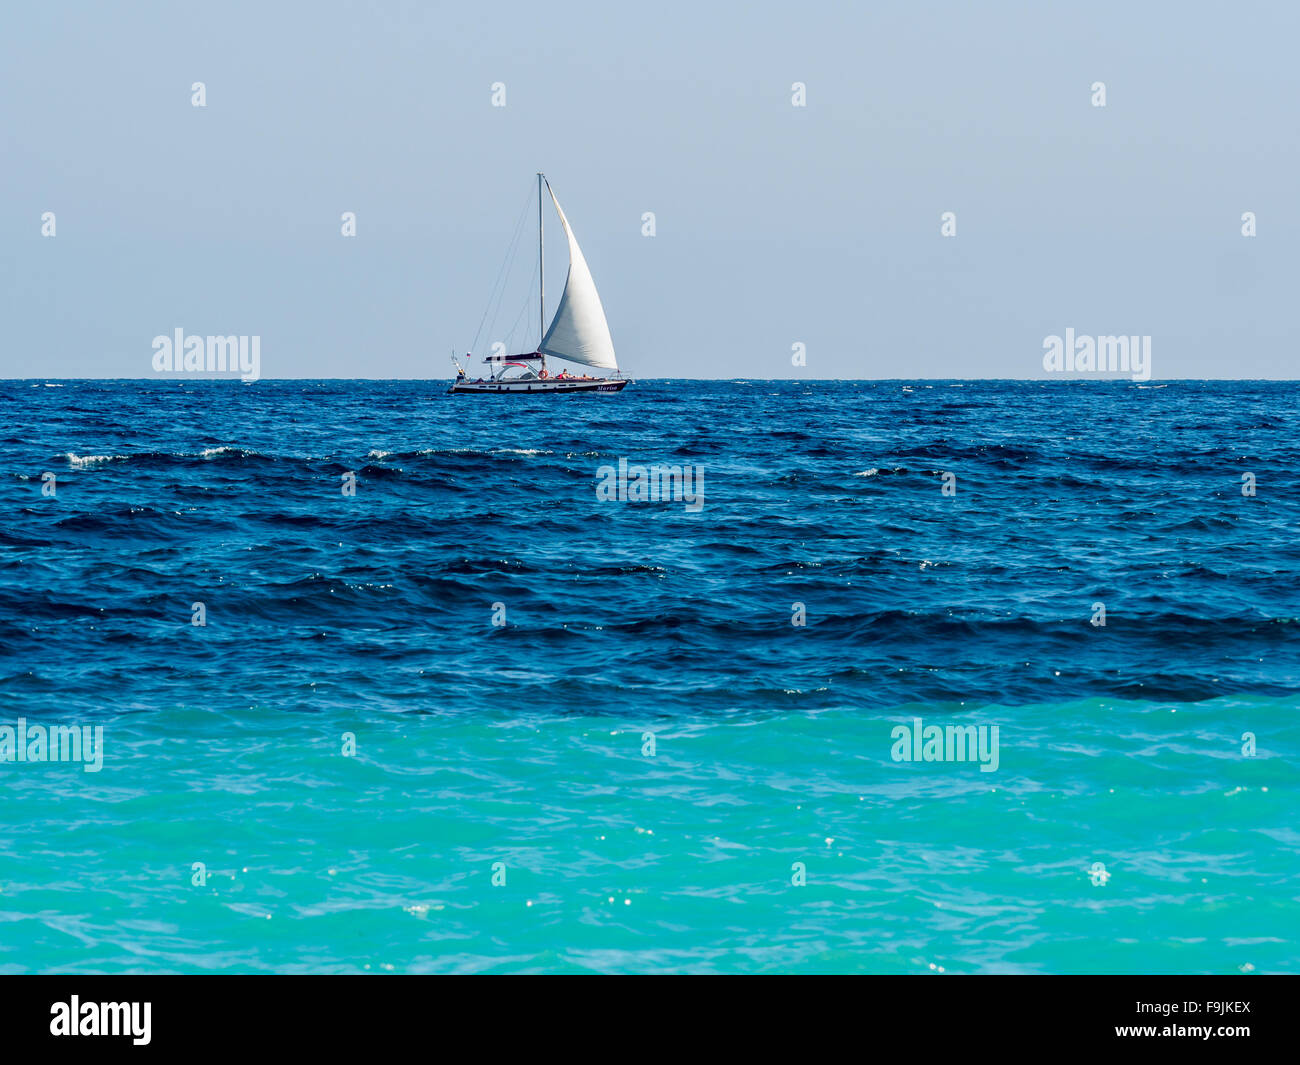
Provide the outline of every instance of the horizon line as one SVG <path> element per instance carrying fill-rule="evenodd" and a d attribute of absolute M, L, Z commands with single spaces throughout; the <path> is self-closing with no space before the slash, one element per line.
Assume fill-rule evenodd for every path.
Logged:
<path fill-rule="evenodd" d="M 1136 379 L 1129 375 L 1117 372 L 1109 376 L 1089 376 L 1085 373 L 1035 377 L 1007 377 L 985 376 L 961 377 L 751 377 L 729 376 L 708 377 L 664 376 L 631 378 L 632 383 L 647 381 L 730 381 L 830 383 L 889 382 L 919 383 L 938 382 L 1097 383 L 1159 384 L 1197 382 L 1298 382 L 1300 377 L 1179 377 Z M 420 382 L 451 382 L 455 377 L 300 376 L 288 377 L 259 376 L 255 381 L 246 382 L 237 374 L 203 373 L 191 376 L 162 374 L 146 376 L 16 376 L 0 375 L 0 381 L 25 382 L 65 381 L 80 382 L 126 382 L 255 384 L 260 382 L 329 381 Z"/>

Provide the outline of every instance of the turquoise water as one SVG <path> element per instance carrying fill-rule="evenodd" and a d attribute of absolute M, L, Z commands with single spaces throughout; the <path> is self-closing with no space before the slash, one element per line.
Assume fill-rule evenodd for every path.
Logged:
<path fill-rule="evenodd" d="M 50 391 L 12 383 L 0 547 L 0 724 L 103 726 L 103 765 L 0 761 L 0 971 L 587 972 L 1268 972 L 1300 969 L 1297 806 L 1296 449 L 1285 429 L 1295 387 L 1172 385 L 1166 392 L 996 384 L 905 393 L 898 383 L 834 387 L 835 405 L 798 384 L 639 384 L 615 400 L 512 408 L 510 439 L 501 440 L 500 409 L 419 395 L 417 385 L 264 383 L 252 389 L 85 384 Z M 600 462 L 667 456 L 705 466 L 706 507 L 596 503 L 591 485 Z M 891 730 L 914 721 L 998 727 L 998 764 L 895 761 Z M 359 470 L 358 496 L 337 499 L 340 471 Z M 939 471 L 959 470 L 958 497 L 941 496 Z M 1241 469 L 1258 472 L 1261 496 L 1240 495 Z M 1089 624 L 1094 600 L 1107 602 L 1107 626 Z M 1137 418 L 1146 432 L 1126 441 L 1115 429 Z M 206 602 L 208 626 L 191 625 L 192 601 Z M 41 497 L 42 472 L 56 472 L 57 496 Z M 790 625 L 792 602 L 807 604 L 807 626 Z M 491 625 L 492 603 L 506 603 L 508 625 Z M 394 431 L 391 409 L 415 412 Z"/>
<path fill-rule="evenodd" d="M 1238 757 L 1241 732 L 1272 733 L 1275 749 L 1296 750 L 1298 700 L 1227 699 L 1198 704 L 1086 702 L 984 709 L 974 717 L 1004 721 L 1000 771 L 892 763 L 885 723 L 851 709 L 801 710 L 742 721 L 627 721 L 588 713 L 557 717 L 499 711 L 482 718 L 401 715 L 365 720 L 339 709 L 302 719 L 266 706 L 220 715 L 192 707 L 128 716 L 107 734 L 112 760 L 97 776 L 70 768 L 9 776 L 5 806 L 9 832 L 0 866 L 3 968 L 111 971 L 563 971 L 1170 972 L 1295 971 L 1297 914 L 1294 768 L 1273 749 Z M 340 755 L 346 731 L 357 734 L 355 757 Z M 207 884 L 193 886 L 192 862 L 206 863 Z M 1099 861 L 1112 875 L 1099 887 L 1088 872 Z M 792 885 L 794 862 L 806 864 L 806 886 Z M 654 731 L 655 755 L 643 756 L 643 731 Z M 505 884 L 492 886 L 494 863 L 505 863 Z"/>

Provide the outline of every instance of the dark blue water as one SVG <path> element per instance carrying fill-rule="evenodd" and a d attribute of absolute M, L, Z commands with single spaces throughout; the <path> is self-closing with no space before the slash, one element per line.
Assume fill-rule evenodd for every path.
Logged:
<path fill-rule="evenodd" d="M 1285 383 L 638 382 L 616 397 L 447 398 L 443 382 L 257 382 L 6 382 L 0 385 L 0 721 L 104 723 L 104 770 L 0 762 L 8 830 L 0 849 L 0 969 L 492 969 L 1224 970 L 1296 967 L 1295 807 L 1300 679 L 1300 387 Z M 893 761 L 889 729 L 915 717 L 1001 726 L 999 769 Z M 703 504 L 599 501 L 598 469 L 624 460 L 702 470 Z M 807 885 L 791 885 L 793 862 L 808 865 Z"/>

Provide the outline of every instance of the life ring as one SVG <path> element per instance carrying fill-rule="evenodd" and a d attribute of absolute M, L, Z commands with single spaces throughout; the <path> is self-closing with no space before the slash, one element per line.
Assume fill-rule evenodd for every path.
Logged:
<path fill-rule="evenodd" d="M 539 373 L 539 379 L 545 380 L 548 376 L 548 370 L 542 369 Z"/>

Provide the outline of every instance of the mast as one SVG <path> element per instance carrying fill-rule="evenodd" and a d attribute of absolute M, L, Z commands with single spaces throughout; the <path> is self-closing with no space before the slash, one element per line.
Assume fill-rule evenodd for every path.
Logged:
<path fill-rule="evenodd" d="M 538 171 L 538 214 L 539 236 L 539 275 L 540 285 L 539 308 L 539 341 L 538 348 L 540 353 L 542 339 L 545 335 L 545 298 L 544 275 L 544 239 L 543 216 L 543 189 L 544 175 Z M 541 368 L 544 372 L 546 368 L 545 354 L 543 354 L 541 362 Z"/>

